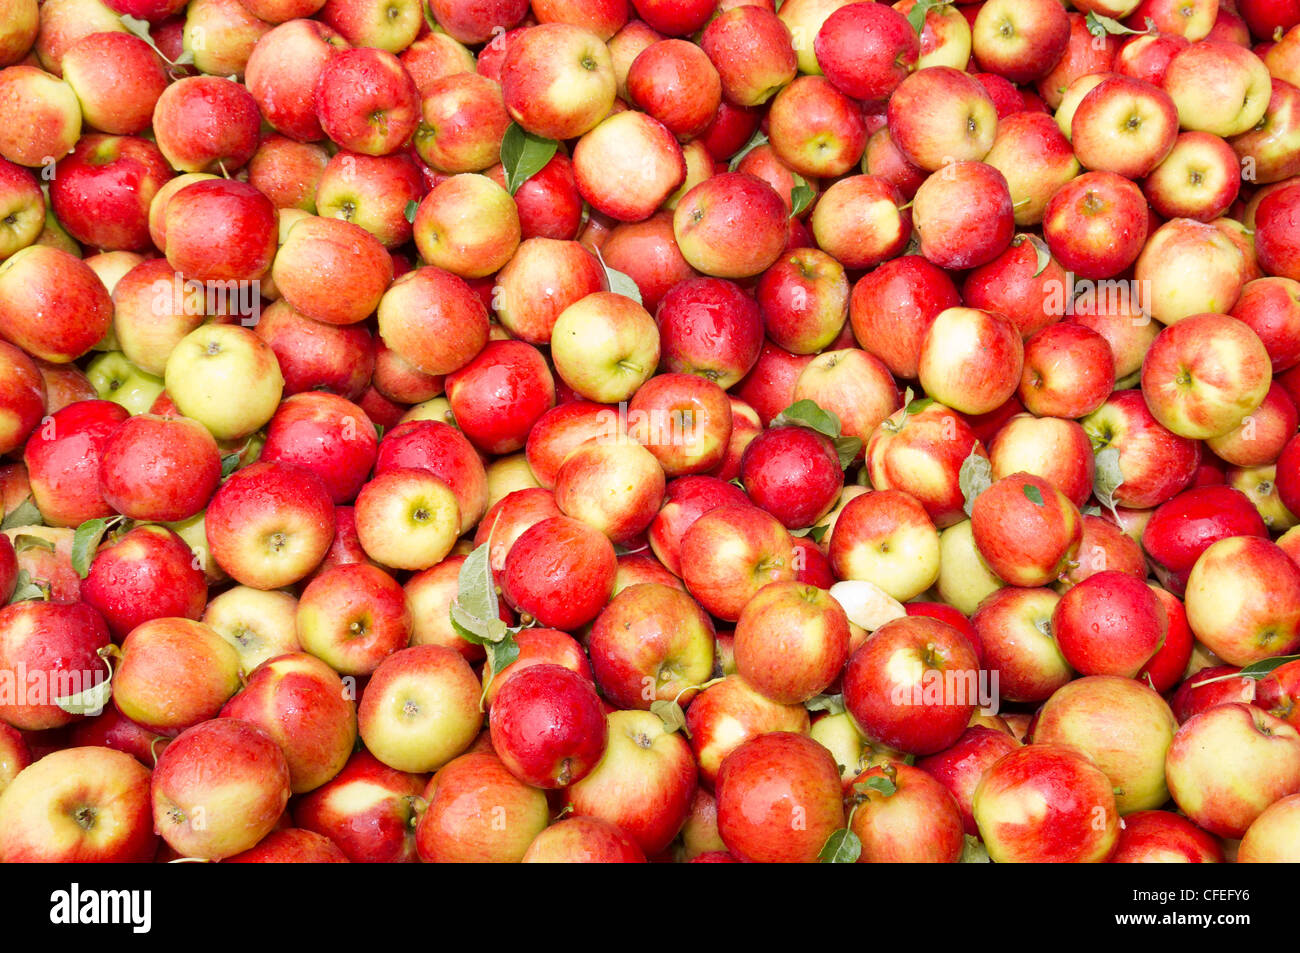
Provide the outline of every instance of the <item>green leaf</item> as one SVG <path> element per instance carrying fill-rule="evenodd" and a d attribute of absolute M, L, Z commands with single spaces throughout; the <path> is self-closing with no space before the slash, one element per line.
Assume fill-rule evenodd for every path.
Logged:
<path fill-rule="evenodd" d="M 1120 463 L 1120 455 L 1117 447 L 1106 447 L 1095 453 L 1094 484 L 1094 494 L 1099 502 L 1108 509 L 1118 518 L 1114 496 L 1115 492 L 1125 482 Z"/>
<path fill-rule="evenodd" d="M 638 285 L 630 276 L 607 265 L 598 251 L 596 253 L 598 260 L 605 272 L 606 284 L 610 292 L 618 294 L 631 299 L 639 304 L 643 304 L 643 299 Z"/>
<path fill-rule="evenodd" d="M 10 599 L 10 604 L 37 599 L 44 599 L 48 597 L 46 590 L 32 581 L 30 575 L 26 569 L 20 569 L 16 578 L 15 590 Z"/>
<path fill-rule="evenodd" d="M 408 222 L 413 224 L 420 204 L 418 200 L 409 200 L 404 207 L 404 217 Z"/>
<path fill-rule="evenodd" d="M 819 854 L 820 863 L 856 863 L 861 854 L 862 845 L 857 835 L 850 829 L 846 827 L 835 831 L 829 836 Z"/>
<path fill-rule="evenodd" d="M 740 163 L 747 154 L 754 149 L 769 142 L 768 138 L 759 128 L 750 139 L 731 159 L 729 163 L 728 170 L 732 172 L 736 171 Z"/>
<path fill-rule="evenodd" d="M 820 543 L 829 528 L 827 524 L 822 524 L 791 530 L 789 531 L 791 536 L 796 538 L 809 537 L 815 542 Z"/>
<path fill-rule="evenodd" d="M 513 636 L 507 632 L 506 637 L 499 641 L 486 644 L 485 648 L 493 677 L 519 658 L 519 648 Z"/>
<path fill-rule="evenodd" d="M 789 425 L 804 426 L 832 439 L 841 437 L 841 423 L 834 413 L 823 409 L 812 400 L 804 399 L 792 404 L 774 418 L 769 426 L 773 428 Z"/>
<path fill-rule="evenodd" d="M 504 134 L 500 150 L 500 157 L 505 173 L 507 189 L 512 196 L 523 183 L 546 166 L 557 151 L 558 143 L 528 132 L 516 123 L 512 122 Z"/>
<path fill-rule="evenodd" d="M 679 703 L 675 700 L 656 700 L 650 704 L 650 711 L 660 718 L 666 732 L 671 733 L 679 731 L 685 732 L 685 715 Z"/>
<path fill-rule="evenodd" d="M 1021 234 L 1013 241 L 1013 245 L 1018 246 L 1027 241 L 1032 245 L 1036 254 L 1036 268 L 1032 277 L 1039 277 L 1052 261 L 1050 250 L 1044 241 L 1035 235 L 1027 234 Z"/>
<path fill-rule="evenodd" d="M 57 550 L 54 543 L 42 537 L 30 534 L 18 534 L 11 540 L 16 553 L 21 553 L 29 550 L 36 549 L 52 553 Z"/>
<path fill-rule="evenodd" d="M 121 21 L 128 31 L 137 37 L 144 40 L 152 45 L 152 40 L 149 22 L 125 14 L 120 16 Z"/>
<path fill-rule="evenodd" d="M 1022 487 L 1025 497 L 1041 508 L 1044 504 L 1043 496 L 1039 488 L 1031 484 L 1027 484 Z"/>
<path fill-rule="evenodd" d="M 193 65 L 195 61 L 194 51 L 186 49 L 181 52 L 175 59 L 171 61 L 173 66 L 182 66 Z"/>
<path fill-rule="evenodd" d="M 926 16 L 931 8 L 942 5 L 950 0 L 918 0 L 907 15 L 907 20 L 917 34 L 919 35 L 923 32 Z"/>
<path fill-rule="evenodd" d="M 71 566 L 82 579 L 86 578 L 101 540 L 113 520 L 102 518 L 96 518 L 84 522 L 75 530 L 71 555 Z"/>
<path fill-rule="evenodd" d="M 1154 30 L 1153 20 L 1147 20 L 1148 30 L 1135 30 L 1125 26 L 1117 20 L 1090 12 L 1086 15 L 1085 22 L 1088 32 L 1095 37 L 1103 37 L 1107 35 L 1143 35 Z"/>
<path fill-rule="evenodd" d="M 23 526 L 42 525 L 43 517 L 31 496 L 28 496 L 11 512 L 0 523 L 0 530 L 5 530 L 16 527 Z"/>
<path fill-rule="evenodd" d="M 846 709 L 843 694 L 823 695 L 814 696 L 803 704 L 808 711 L 827 711 L 834 715 L 843 713 Z"/>
<path fill-rule="evenodd" d="M 1269 658 L 1250 663 L 1242 668 L 1236 676 L 1257 680 L 1262 679 L 1283 665 L 1300 659 L 1300 655 L 1290 655 Z"/>
<path fill-rule="evenodd" d="M 437 32 L 442 31 L 431 11 L 427 0 L 421 0 L 421 7 L 424 20 L 430 31 Z"/>
<path fill-rule="evenodd" d="M 221 462 L 221 476 L 223 479 L 229 476 L 239 468 L 241 460 L 241 454 L 237 452 L 222 457 Z"/>
<path fill-rule="evenodd" d="M 790 218 L 798 217 L 807 209 L 816 196 L 816 192 L 803 177 L 795 173 L 794 178 L 795 183 L 790 196 L 792 209 Z"/>
<path fill-rule="evenodd" d="M 842 436 L 833 438 L 833 443 L 838 456 L 841 469 L 846 469 L 852 463 L 863 446 L 863 442 L 860 438 L 852 436 Z"/>
<path fill-rule="evenodd" d="M 991 859 L 986 849 L 977 837 L 967 834 L 965 840 L 959 863 L 990 863 Z"/>
<path fill-rule="evenodd" d="M 992 485 L 992 467 L 987 457 L 978 453 L 978 445 L 975 445 L 962 464 L 959 473 L 959 486 L 964 497 L 964 510 L 967 516 L 971 516 L 975 499 Z"/>
<path fill-rule="evenodd" d="M 922 397 L 911 400 L 907 403 L 905 409 L 906 415 L 916 415 L 935 403 L 934 399 L 929 397 Z"/>
<path fill-rule="evenodd" d="M 65 712 L 75 715 L 96 715 L 102 713 L 112 696 L 112 685 L 109 677 L 104 680 L 78 693 L 72 695 L 54 699 L 54 704 Z"/>
<path fill-rule="evenodd" d="M 488 637 L 489 631 L 485 621 L 463 609 L 457 602 L 453 601 L 449 607 L 449 617 L 453 630 L 462 638 L 474 644 L 485 645 L 490 641 Z"/>
<path fill-rule="evenodd" d="M 883 775 L 870 777 L 866 781 L 855 783 L 854 790 L 860 794 L 866 794 L 870 791 L 874 791 L 886 797 L 890 797 L 897 792 L 897 783 L 892 779 Z"/>
<path fill-rule="evenodd" d="M 490 543 L 485 543 L 472 551 L 460 569 L 458 576 L 458 590 L 455 602 L 462 610 L 484 622 L 499 617 L 499 606 L 490 561 Z"/>

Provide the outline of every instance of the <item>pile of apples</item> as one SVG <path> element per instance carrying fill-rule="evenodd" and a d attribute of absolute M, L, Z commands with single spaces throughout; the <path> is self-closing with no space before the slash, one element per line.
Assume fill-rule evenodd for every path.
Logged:
<path fill-rule="evenodd" d="M 1297 861 L 1300 857 L 1300 357 L 1300 0 L 898 0 L 0 0 L 0 861 L 492 862 Z"/>

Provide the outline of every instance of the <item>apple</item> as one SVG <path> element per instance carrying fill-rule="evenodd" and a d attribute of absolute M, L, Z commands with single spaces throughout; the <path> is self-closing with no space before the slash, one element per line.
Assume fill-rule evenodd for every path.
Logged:
<path fill-rule="evenodd" d="M 127 411 L 115 403 L 98 400 L 82 400 L 57 411 L 33 431 L 25 446 L 23 459 L 28 471 L 31 494 L 47 525 L 76 527 L 88 519 L 113 516 L 113 510 L 103 499 L 98 483 L 101 456 L 113 433 L 128 417 Z"/>
<path fill-rule="evenodd" d="M 920 768 L 900 763 L 888 763 L 872 767 L 857 776 L 853 784 L 855 806 L 848 826 L 862 843 L 858 863 L 955 863 L 961 857 L 965 841 L 961 810 L 954 796 L 942 783 Z"/>
<path fill-rule="evenodd" d="M 296 629 L 297 598 L 285 592 L 259 590 L 244 586 L 236 586 L 212 598 L 202 611 L 202 621 L 233 646 L 240 658 L 240 668 L 246 672 L 251 672 L 268 659 L 300 650 Z"/>
<path fill-rule="evenodd" d="M 1300 790 L 1300 736 L 1292 726 L 1251 705 L 1232 703 L 1220 705 L 1193 716 L 1180 727 L 1167 754 L 1166 773 L 1170 793 L 1181 811 L 1199 827 L 1225 838 L 1241 838 L 1260 814 L 1273 803 Z"/>
<path fill-rule="evenodd" d="M 351 676 L 370 675 L 388 657 L 406 647 L 411 637 L 412 619 L 402 587 L 386 572 L 368 563 L 338 564 L 319 573 L 303 590 L 296 613 L 297 637 L 303 649 L 323 660 L 338 672 Z"/>
<path fill-rule="evenodd" d="M 1178 814 L 1160 810 L 1146 810 L 1130 814 L 1122 819 L 1120 834 L 1114 851 L 1107 862 L 1114 863 L 1140 863 L 1163 862 L 1186 863 L 1221 863 L 1224 859 L 1223 849 L 1218 840 Z"/>
<path fill-rule="evenodd" d="M 294 828 L 281 828 L 270 833 L 253 848 L 224 859 L 224 863 L 349 863 L 348 857 L 328 838 L 315 832 Z"/>
<path fill-rule="evenodd" d="M 332 325 L 356 324 L 374 313 L 393 278 L 392 260 L 380 242 L 361 226 L 332 218 L 310 217 L 295 223 L 275 254 L 270 274 L 282 298 L 303 316 Z M 332 282 L 348 287 L 348 295 L 339 295 Z M 322 275 L 330 275 L 330 281 L 322 281 Z"/>
<path fill-rule="evenodd" d="M 21 348 L 34 358 L 60 364 L 69 363 L 83 355 L 102 339 L 112 325 L 112 303 L 108 291 L 90 267 L 67 252 L 46 245 L 36 244 L 21 249 L 0 263 L 0 336 Z"/>
<path fill-rule="evenodd" d="M 1207 312 L 1226 312 L 1235 304 L 1247 278 L 1243 268 L 1244 257 L 1231 239 L 1214 226 L 1187 219 L 1173 219 L 1154 232 L 1136 263 L 1134 277 L 1147 292 L 1152 316 L 1163 323 L 1170 324 Z"/>
<path fill-rule="evenodd" d="M 967 422 L 951 409 L 936 401 L 922 406 L 904 407 L 882 422 L 868 439 L 865 450 L 866 469 L 873 486 L 880 490 L 902 490 L 920 502 L 937 527 L 943 529 L 965 519 L 964 496 L 959 480 L 961 466 L 970 454 L 988 455 Z M 919 459 L 930 461 L 924 468 L 918 468 L 913 461 Z"/>
<path fill-rule="evenodd" d="M 604 534 L 574 519 L 562 516 L 542 520 L 521 534 L 507 556 L 501 587 L 508 602 L 521 613 L 526 613 L 548 627 L 573 631 L 595 618 L 607 602 L 612 591 L 617 565 L 613 546 Z"/>
<path fill-rule="evenodd" d="M 476 68 L 475 56 L 467 47 L 449 34 L 441 31 L 425 32 L 398 54 L 400 60 L 414 81 L 421 95 L 438 80 L 446 76 L 462 72 L 474 72 Z"/>
<path fill-rule="evenodd" d="M 89 570 L 81 586 L 81 600 L 100 612 L 116 640 L 120 640 L 139 625 L 152 619 L 167 617 L 201 618 L 207 602 L 207 586 L 201 569 L 195 567 L 192 551 L 174 531 L 162 526 L 140 525 L 109 541 L 93 554 Z"/>
<path fill-rule="evenodd" d="M 800 704 L 825 690 L 838 675 L 849 655 L 849 623 L 843 609 L 825 590 L 799 582 L 777 582 L 763 587 L 745 607 L 736 623 L 734 652 L 737 671 L 753 687 L 771 700 L 784 704 Z"/>
<path fill-rule="evenodd" d="M 785 200 L 762 179 L 743 173 L 726 172 L 707 179 L 690 189 L 682 198 L 674 211 L 673 230 L 681 253 L 691 266 L 704 274 L 727 279 L 752 277 L 766 270 L 779 258 L 785 248 L 788 213 Z"/>
<path fill-rule="evenodd" d="M 614 824 L 596 817 L 572 817 L 563 819 L 551 825 L 537 835 L 523 857 L 523 863 L 646 863 L 644 854 L 631 837 Z"/>
<path fill-rule="evenodd" d="M 1255 248 L 1261 268 L 1269 274 L 1300 280 L 1300 255 L 1295 227 L 1297 207 L 1300 202 L 1300 189 L 1294 187 L 1297 183 L 1282 186 L 1263 197 L 1255 212 Z"/>
<path fill-rule="evenodd" d="M 714 470 L 725 461 L 733 427 L 731 402 L 719 385 L 695 375 L 666 373 L 652 378 L 639 388 L 627 406 L 628 436 L 644 445 L 669 477 Z M 651 485 L 657 485 L 658 481 L 650 470 Z"/>
<path fill-rule="evenodd" d="M 25 132 L 9 129 L 0 135 L 0 156 L 19 165 L 38 167 L 57 160 L 72 150 L 80 137 L 82 120 L 80 104 L 72 87 L 65 81 L 32 65 L 20 64 L 0 69 L 0 106 Z"/>
<path fill-rule="evenodd" d="M 981 601 L 970 619 L 983 648 L 985 668 L 998 674 L 998 691 L 1002 699 L 1012 702 L 1042 702 L 1073 678 L 1074 674 L 1053 634 L 1053 619 L 1060 597 L 1049 589 L 1028 589 L 1020 587 L 1006 587 L 994 591 Z"/>
<path fill-rule="evenodd" d="M 1126 677 L 1090 676 L 1075 680 L 1054 693 L 1041 710 L 1033 727 L 1033 743 L 1070 746 L 1088 755 L 1108 776 L 1115 786 L 1116 809 L 1123 815 L 1154 808 L 1167 802 L 1169 795 L 1165 779 L 1165 757 L 1179 725 L 1168 705 L 1149 686 Z"/>
<path fill-rule="evenodd" d="M 387 248 L 400 246 L 411 238 L 414 229 L 405 216 L 409 202 L 420 200 L 426 190 L 415 161 L 408 155 L 373 156 L 341 151 L 330 158 L 316 176 L 315 188 L 306 209 L 325 217 L 338 218 L 360 225 L 373 235 Z"/>
<path fill-rule="evenodd" d="M 551 351 L 556 371 L 564 382 L 582 397 L 603 403 L 615 403 L 629 399 L 653 374 L 660 357 L 659 333 L 653 318 L 632 299 L 613 292 L 595 292 L 569 305 L 556 318 L 551 335 Z"/>
<path fill-rule="evenodd" d="M 697 770 L 689 744 L 680 734 L 668 732 L 657 715 L 638 711 L 613 711 L 607 716 L 609 741 L 599 764 L 584 778 L 565 791 L 564 801 L 576 817 L 597 817 L 617 826 L 636 842 L 648 857 L 663 852 L 686 822 L 696 791 Z"/>
<path fill-rule="evenodd" d="M 539 664 L 517 673 L 502 685 L 495 698 L 490 726 L 493 747 L 511 773 L 530 785 L 549 789 L 567 787 L 590 774 L 605 753 L 608 729 L 599 699 L 591 682 L 561 665 Z"/>
<path fill-rule="evenodd" d="M 1068 271 L 1090 280 L 1111 278 L 1121 273 L 1139 257 L 1147 238 L 1149 219 L 1146 200 L 1137 184 L 1111 172 L 1096 171 L 1085 173 L 1063 185 L 1048 201 L 1043 214 L 1043 234 L 1051 253 Z"/>
<path fill-rule="evenodd" d="M 816 64 L 836 88 L 857 100 L 871 101 L 887 99 L 917 65 L 921 42 L 917 32 L 903 14 L 884 4 L 872 6 L 850 3 L 833 10 L 825 17 L 815 35 L 813 50 Z"/>
<path fill-rule="evenodd" d="M 0 386 L 0 451 L 6 454 L 22 448 L 31 433 L 46 415 L 46 387 L 38 367 L 23 350 L 0 340 L 0 366 L 3 370 Z"/>
<path fill-rule="evenodd" d="M 955 410 L 970 414 L 986 413 L 1000 406 L 1015 393 L 1021 377 L 1024 360 L 1024 347 L 1018 330 L 1002 315 L 973 308 L 950 308 L 937 314 L 922 340 L 918 361 L 918 377 L 927 394 Z"/>
<path fill-rule="evenodd" d="M 599 36 L 582 27 L 564 23 L 546 23 L 524 30 L 509 43 L 501 71 L 502 94 L 510 117 L 530 133 L 549 139 L 573 139 L 594 128 L 610 111 L 614 104 L 617 82 L 609 51 Z"/>
<path fill-rule="evenodd" d="M 1300 332 L 1300 283 L 1288 278 L 1276 277 L 1265 277 L 1246 282 L 1230 315 L 1247 324 L 1263 342 L 1271 358 L 1274 375 L 1300 364 L 1300 339 L 1295 332 Z"/>
<path fill-rule="evenodd" d="M 706 512 L 687 529 L 681 543 L 681 570 L 687 588 L 706 610 L 719 618 L 735 621 L 751 597 L 767 583 L 794 579 L 793 544 L 787 531 L 775 517 L 752 505 L 727 504 Z"/>
<path fill-rule="evenodd" d="M 699 44 L 718 72 L 724 97 L 734 104 L 748 107 L 762 105 L 796 76 L 798 65 L 790 31 L 771 9 L 744 5 L 722 11 L 710 21 L 700 35 Z"/>
<path fill-rule="evenodd" d="M 650 117 L 658 121 L 681 141 L 689 141 L 701 133 L 716 114 L 722 95 L 722 84 L 717 70 L 701 48 L 687 41 L 678 39 L 663 39 L 650 43 L 630 62 L 625 80 L 627 98 Z"/>
<path fill-rule="evenodd" d="M 210 502 L 205 520 L 207 539 L 216 562 L 238 582 L 260 589 L 280 588 L 302 579 L 318 565 L 332 542 L 334 531 L 334 508 L 324 482 L 311 471 L 281 464 L 259 462 L 237 471 L 218 490 Z"/>
<path fill-rule="evenodd" d="M 940 561 L 939 534 L 924 507 L 913 497 L 899 489 L 880 489 L 855 497 L 847 503 L 836 519 L 830 537 L 828 553 L 833 571 L 838 579 L 870 581 L 900 602 L 912 599 L 933 584 L 938 576 Z"/>
<path fill-rule="evenodd" d="M 83 863 L 92 862 L 141 863 L 151 861 L 158 845 L 150 814 L 150 771 L 129 755 L 103 747 L 89 746 L 56 750 L 20 772 L 0 793 L 0 859 L 9 863 Z"/>
<path fill-rule="evenodd" d="M 723 760 L 716 783 L 718 831 L 729 852 L 747 862 L 814 863 L 830 835 L 844 824 L 841 783 L 835 761 L 825 748 L 805 736 L 789 732 L 771 732 L 752 739 L 739 746 Z"/>
<path fill-rule="evenodd" d="M 1164 90 L 1143 80 L 1122 76 L 1113 76 L 1102 81 L 1083 96 L 1072 116 L 1069 137 L 1079 162 L 1087 169 L 1112 172 L 1134 179 L 1148 175 L 1170 156 L 1178 138 L 1179 118 L 1174 102 Z"/>
<path fill-rule="evenodd" d="M 867 738 L 911 754 L 924 755 L 944 750 L 959 738 L 979 703 L 976 682 L 980 667 L 971 643 L 958 630 L 939 620 L 921 616 L 894 619 L 875 631 L 851 656 L 842 676 L 846 709 Z"/>
<path fill-rule="evenodd" d="M 741 459 L 740 478 L 753 503 L 775 516 L 788 530 L 813 525 L 834 507 L 843 484 L 842 470 L 835 446 L 829 438 L 807 427 L 787 425 L 772 428 L 757 435 L 746 447 Z"/>
<path fill-rule="evenodd" d="M 142 726 L 170 736 L 215 717 L 225 703 L 240 687 L 240 659 L 236 650 L 210 627 L 198 621 L 174 617 L 149 620 L 134 628 L 122 642 L 120 665 L 113 679 L 113 701 L 121 713 Z"/>
<path fill-rule="evenodd" d="M 402 148 L 416 130 L 420 120 L 420 98 L 414 82 L 396 57 L 386 50 L 364 47 L 338 50 L 326 57 L 315 85 L 316 116 L 324 133 L 341 147 L 350 151 L 375 156 L 389 155 Z"/>
<path fill-rule="evenodd" d="M 475 751 L 465 753 L 444 765 L 431 780 L 423 796 L 428 805 L 420 814 L 415 831 L 416 845 L 421 860 L 427 863 L 519 862 L 536 836 L 548 825 L 549 811 L 544 793 L 517 780 L 491 751 Z"/>
<path fill-rule="evenodd" d="M 1241 180 L 1237 153 L 1221 139 L 1209 133 L 1190 131 L 1179 135 L 1167 157 L 1150 172 L 1143 184 L 1143 190 L 1156 212 L 1166 218 L 1189 218 L 1202 222 L 1210 222 L 1225 212 L 1237 198 Z"/>
<path fill-rule="evenodd" d="M 820 249 L 841 262 L 844 267 L 855 270 L 871 268 L 896 255 L 904 249 L 910 237 L 913 213 L 903 209 L 902 192 L 885 180 L 868 174 L 842 178 L 829 187 L 815 205 L 811 219 L 813 235 Z"/>
<path fill-rule="evenodd" d="M 1013 585 L 1042 586 L 1061 575 L 1077 553 L 1082 533 L 1079 511 L 1061 491 L 1045 480 L 1027 473 L 1018 473 L 999 479 L 976 498 L 972 508 L 972 531 L 980 556 L 1001 579 Z"/>
<path fill-rule="evenodd" d="M 1200 445 L 1195 441 L 1178 436 L 1158 423 L 1148 408 L 1140 390 L 1127 389 L 1114 392 L 1099 409 L 1080 421 L 1097 452 L 1113 447 L 1119 451 L 1119 468 L 1123 481 L 1113 494 L 1116 505 L 1142 510 L 1157 506 L 1171 498 L 1190 483 L 1200 463 Z"/>
<path fill-rule="evenodd" d="M 950 162 L 983 160 L 993 145 L 997 124 L 997 115 L 992 100 L 979 81 L 957 69 L 945 66 L 931 66 L 917 71 L 904 79 L 889 98 L 888 123 L 891 136 L 904 156 L 915 165 L 932 173 Z"/>
<path fill-rule="evenodd" d="M 174 740 L 161 754 L 151 780 L 154 826 L 169 846 L 182 856 L 218 860 L 250 849 L 272 831 L 283 812 L 290 795 L 290 771 L 278 746 L 262 728 L 237 718 L 215 719 L 193 727 Z M 211 770 L 213 764 L 223 764 L 224 770 L 218 773 Z"/>
<path fill-rule="evenodd" d="M 0 711 L 0 717 L 5 723 L 25 731 L 35 731 L 69 725 L 79 717 L 65 710 L 58 702 L 90 690 L 107 678 L 106 663 L 99 653 L 109 645 L 109 631 L 102 616 L 89 605 L 77 602 L 43 602 L 38 600 L 14 603 L 0 610 L 0 671 L 5 672 L 8 690 Z"/>
<path fill-rule="evenodd" d="M 1270 101 L 1271 85 L 1268 67 L 1248 48 L 1217 40 L 1201 40 L 1176 53 L 1170 61 L 1163 78 L 1163 87 L 1176 105 L 1181 126 L 1187 130 L 1208 132 L 1225 138 L 1238 135 L 1251 129 L 1264 115 Z M 1185 33 L 1188 39 L 1197 39 Z"/>
<path fill-rule="evenodd" d="M 481 728 L 483 715 L 478 703 L 480 685 L 468 663 L 453 649 L 430 644 L 401 649 L 385 658 L 374 671 L 364 691 L 358 711 L 359 733 L 368 750 L 387 766 L 402 771 L 423 773 L 436 770 L 467 749 Z"/>
<path fill-rule="evenodd" d="M 989 856 L 996 862 L 1103 862 L 1111 854 L 1119 837 L 1120 822 L 1110 779 L 1084 754 L 1058 744 L 1031 744 L 1008 753 L 988 769 L 973 795 L 972 811 Z M 1026 803 L 1038 805 L 1033 812 L 1025 812 Z"/>
<path fill-rule="evenodd" d="M 1216 541 L 1202 552 L 1191 569 L 1186 588 L 1187 619 L 1196 637 L 1225 662 L 1240 666 L 1272 656 L 1289 654 L 1300 644 L 1300 569 L 1273 541 L 1255 536 L 1237 536 Z"/>
<path fill-rule="evenodd" d="M 515 337 L 535 345 L 549 344 L 556 318 L 569 306 L 591 294 L 605 290 L 603 273 L 596 258 L 576 242 L 538 237 L 524 240 L 508 263 L 497 275 L 493 294 L 498 321 Z"/>
<path fill-rule="evenodd" d="M 216 76 L 188 76 L 169 84 L 158 99 L 153 112 L 152 124 L 158 147 L 174 169 L 180 172 L 232 173 L 246 165 L 256 151 L 259 138 L 260 116 L 257 102 L 244 86 L 234 81 Z"/>
<path fill-rule="evenodd" d="M 662 297 L 655 318 L 659 333 L 662 368 L 666 371 L 697 374 L 729 390 L 757 367 L 763 345 L 763 315 L 759 305 L 732 282 L 711 276 L 682 280 Z M 771 416 L 788 406 L 787 400 Z M 737 396 L 750 400 L 738 389 Z M 792 390 L 795 373 L 789 382 Z"/>
<path fill-rule="evenodd" d="M 1271 382 L 1271 362 L 1262 342 L 1246 324 L 1221 314 L 1195 314 L 1160 332 L 1145 358 L 1142 371 L 1142 392 L 1154 417 L 1177 435 L 1193 439 L 1220 438 L 1234 429 L 1263 402 Z M 1209 351 L 1219 356 L 1205 363 L 1198 358 Z M 1234 369 L 1228 376 L 1221 371 L 1226 365 Z"/>
<path fill-rule="evenodd" d="M 425 787 L 423 777 L 387 767 L 367 751 L 361 750 L 352 755 L 342 770 L 322 786 L 296 800 L 293 809 L 294 821 L 298 826 L 328 836 L 352 862 L 390 863 L 415 861 L 417 854 L 415 839 L 416 803 Z"/>
<path fill-rule="evenodd" d="M 1019 748 L 1017 740 L 1005 732 L 982 726 L 972 726 L 967 729 L 954 745 L 942 752 L 916 760 L 916 769 L 930 776 L 942 785 L 954 799 L 958 806 L 964 832 L 972 837 L 979 835 L 971 807 L 974 792 L 986 770 L 1004 755 Z"/>

